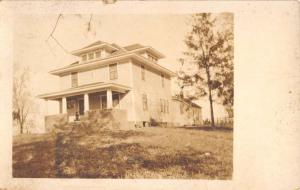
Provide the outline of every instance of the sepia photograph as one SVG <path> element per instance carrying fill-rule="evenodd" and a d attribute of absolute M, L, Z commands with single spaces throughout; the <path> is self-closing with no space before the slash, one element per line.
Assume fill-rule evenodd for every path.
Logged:
<path fill-rule="evenodd" d="M 233 122 L 234 95 L 233 30 L 234 22 L 232 13 L 198 13 L 177 15 L 74 15 L 63 14 L 42 16 L 36 15 L 21 15 L 17 17 L 14 29 L 13 106 L 13 178 L 124 178 L 135 179 L 147 178 L 162 179 L 166 178 L 177 179 L 212 179 L 231 180 L 233 171 Z"/>
<path fill-rule="evenodd" d="M 70 0 L 66 1 L 14 1 L 0 0 L 0 89 L 1 94 L 0 113 L 0 190 L 45 190 L 62 189 L 67 190 L 96 189 L 119 190 L 127 189 L 138 190 L 194 190 L 198 189 L 211 190 L 269 190 L 300 190 L 300 161 L 299 143 L 300 135 L 300 83 L 299 2 L 295 1 L 132 1 L 105 0 L 85 1 Z"/>

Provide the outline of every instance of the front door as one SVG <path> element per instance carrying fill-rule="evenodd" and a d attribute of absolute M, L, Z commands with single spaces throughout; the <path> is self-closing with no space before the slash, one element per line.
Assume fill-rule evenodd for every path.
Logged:
<path fill-rule="evenodd" d="M 84 100 L 83 99 L 79 99 L 78 103 L 79 107 L 79 111 L 78 109 L 80 115 L 84 115 Z"/>

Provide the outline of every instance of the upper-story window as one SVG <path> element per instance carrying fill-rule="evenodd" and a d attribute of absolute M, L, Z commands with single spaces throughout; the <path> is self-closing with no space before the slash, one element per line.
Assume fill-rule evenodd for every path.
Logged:
<path fill-rule="evenodd" d="M 85 54 L 86 55 L 82 55 L 82 61 L 86 61 L 87 59 L 87 55 Z"/>
<path fill-rule="evenodd" d="M 148 110 L 147 96 L 148 95 L 144 94 L 142 95 L 143 109 L 144 111 Z"/>
<path fill-rule="evenodd" d="M 183 114 L 184 112 L 184 103 L 182 102 L 180 102 L 180 113 Z"/>
<path fill-rule="evenodd" d="M 161 74 L 161 82 L 163 88 L 165 84 L 165 78 L 163 74 Z"/>
<path fill-rule="evenodd" d="M 109 74 L 110 80 L 117 79 L 118 77 L 117 68 L 117 64 L 116 63 L 114 64 L 110 64 L 109 67 Z"/>
<path fill-rule="evenodd" d="M 145 80 L 145 69 L 144 65 L 141 65 L 141 79 L 144 80 Z"/>
<path fill-rule="evenodd" d="M 72 73 L 71 74 L 71 86 L 73 87 L 77 87 L 78 85 L 78 73 L 76 72 Z"/>

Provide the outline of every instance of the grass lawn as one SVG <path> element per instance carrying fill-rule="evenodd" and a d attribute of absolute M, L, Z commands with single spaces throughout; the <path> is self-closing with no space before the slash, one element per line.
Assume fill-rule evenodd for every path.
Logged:
<path fill-rule="evenodd" d="M 23 135 L 14 137 L 13 150 L 13 177 L 40 177 L 88 178 L 166 178 L 199 179 L 231 179 L 233 168 L 232 162 L 233 152 L 233 135 L 232 130 L 208 130 L 204 128 L 164 128 L 154 127 L 152 128 L 140 128 L 132 130 L 100 130 L 87 133 L 78 133 L 75 131 L 71 133 L 34 135 Z"/>

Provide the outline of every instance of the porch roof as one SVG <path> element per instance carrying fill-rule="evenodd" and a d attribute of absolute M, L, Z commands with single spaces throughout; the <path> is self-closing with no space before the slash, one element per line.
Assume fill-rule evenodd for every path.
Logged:
<path fill-rule="evenodd" d="M 109 83 L 100 82 L 91 84 L 85 85 L 83 85 L 76 87 L 50 93 L 42 94 L 36 97 L 43 99 L 52 100 L 54 100 L 60 98 L 65 97 L 83 94 L 84 93 L 91 93 L 95 92 L 104 91 L 108 89 L 110 89 L 117 92 L 124 93 L 130 90 L 131 88 L 127 86 L 119 84 L 113 83 Z"/>

